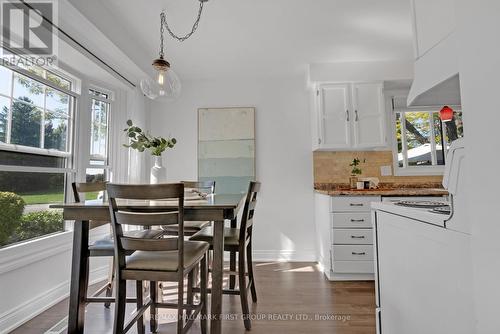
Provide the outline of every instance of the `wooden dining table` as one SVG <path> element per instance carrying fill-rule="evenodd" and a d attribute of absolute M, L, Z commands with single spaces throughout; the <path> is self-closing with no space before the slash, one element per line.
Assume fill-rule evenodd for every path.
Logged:
<path fill-rule="evenodd" d="M 110 212 L 108 202 L 101 200 L 91 200 L 78 203 L 54 204 L 49 207 L 63 210 L 63 219 L 68 220 L 75 220 L 74 228 L 70 294 L 68 324 L 68 334 L 84 334 L 85 308 L 87 300 L 89 258 L 88 254 L 89 234 L 89 221 L 93 220 L 100 221 L 110 221 Z M 210 328 L 210 334 L 221 334 L 223 270 L 224 230 L 225 221 L 230 219 L 232 227 L 235 225 L 238 212 L 244 206 L 244 194 L 214 194 L 209 196 L 204 200 L 185 200 L 184 209 L 184 220 L 189 221 L 214 221 L 213 249 Z M 169 210 L 176 207 L 177 202 L 165 200 L 143 201 L 117 200 L 118 209 L 134 209 L 147 210 L 152 208 Z"/>

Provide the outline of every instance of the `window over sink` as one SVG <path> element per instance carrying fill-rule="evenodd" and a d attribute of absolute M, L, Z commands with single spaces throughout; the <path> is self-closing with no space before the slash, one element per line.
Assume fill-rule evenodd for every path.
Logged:
<path fill-rule="evenodd" d="M 438 175 L 443 173 L 446 160 L 446 154 L 452 142 L 464 135 L 464 130 L 462 118 L 462 111 L 458 108 L 454 108 L 453 118 L 449 121 L 442 121 L 440 117 L 439 107 L 428 107 L 410 108 L 406 107 L 406 97 L 393 97 L 394 142 L 394 166 L 397 175 Z"/>

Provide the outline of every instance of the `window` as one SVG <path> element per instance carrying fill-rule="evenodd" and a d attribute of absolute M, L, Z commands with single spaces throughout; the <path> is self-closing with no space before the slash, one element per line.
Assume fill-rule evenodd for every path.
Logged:
<path fill-rule="evenodd" d="M 86 182 L 92 182 L 107 181 L 109 176 L 108 153 L 109 155 L 109 128 L 111 101 L 111 95 L 112 94 L 95 89 L 89 89 L 90 100 L 91 102 L 90 108 L 91 116 L 90 161 L 89 166 L 86 171 Z M 93 199 L 93 197 L 86 196 L 87 199 Z"/>
<path fill-rule="evenodd" d="M 75 97 L 72 91 L 73 85 L 71 80 L 53 71 L 34 66 L 21 68 L 0 66 L 0 211 L 6 212 L 6 207 L 14 205 L 16 209 L 12 215 L 4 219 L 0 225 L 0 247 L 64 230 L 64 224 L 61 211 L 48 209 L 50 204 L 64 202 L 67 179 L 71 175 L 72 153 L 73 106 Z"/>
<path fill-rule="evenodd" d="M 446 122 L 441 121 L 438 109 L 422 108 L 426 110 L 409 109 L 404 107 L 402 108 L 395 108 L 395 114 L 396 154 L 397 160 L 396 166 L 399 171 L 434 174 L 438 172 L 442 172 L 442 167 L 445 163 L 446 153 L 451 143 L 455 140 L 463 136 L 462 112 L 455 110 L 453 120 Z M 397 106 L 397 101 L 393 105 Z"/>

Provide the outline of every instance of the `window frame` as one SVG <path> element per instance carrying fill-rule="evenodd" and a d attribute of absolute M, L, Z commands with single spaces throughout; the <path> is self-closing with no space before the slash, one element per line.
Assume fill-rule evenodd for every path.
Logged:
<path fill-rule="evenodd" d="M 0 164 L 0 172 L 12 172 L 50 174 L 60 174 L 64 176 L 63 201 L 67 202 L 71 188 L 71 182 L 74 180 L 77 173 L 76 164 L 77 157 L 75 156 L 77 151 L 75 143 L 78 135 L 77 127 L 78 107 L 81 96 L 76 90 L 81 86 L 81 80 L 57 68 L 41 66 L 38 67 L 46 71 L 44 76 L 50 73 L 63 79 L 70 83 L 70 90 L 59 86 L 53 82 L 26 69 L 4 62 L 2 66 L 12 71 L 10 95 L 0 94 L 10 100 L 10 107 L 7 121 L 8 123 L 6 131 L 6 143 L 0 141 L 0 150 L 18 153 L 25 153 L 43 156 L 61 157 L 65 159 L 65 167 L 50 167 L 28 166 L 6 165 Z M 66 117 L 68 121 L 67 130 L 67 135 L 66 150 L 62 151 L 55 149 L 48 149 L 40 147 L 33 147 L 10 143 L 11 138 L 12 116 L 12 104 L 16 99 L 13 94 L 14 86 L 15 74 L 19 74 L 29 79 L 53 89 L 69 96 L 70 100 L 68 104 L 69 109 Z M 58 240 L 73 232 L 72 229 L 65 221 L 63 230 L 55 233 L 45 235 L 4 246 L 0 250 L 1 255 L 9 253 L 11 249 L 22 249 L 31 252 L 31 248 L 39 248 L 32 246 L 42 244 L 46 242 L 45 240 Z M 43 134 L 42 128 L 46 125 L 43 122 L 46 113 L 50 112 L 46 107 L 46 92 L 44 87 L 44 99 L 43 114 L 40 133 Z M 43 144 L 42 137 L 40 143 Z"/>
<path fill-rule="evenodd" d="M 88 112 L 92 113 L 92 100 L 96 100 L 108 104 L 107 120 L 106 147 L 106 156 L 96 155 L 91 155 L 91 146 L 88 155 L 88 160 L 85 169 L 85 175 L 87 169 L 103 169 L 104 173 L 104 178 L 107 180 L 112 169 L 110 162 L 111 137 L 112 131 L 111 127 L 112 123 L 112 115 L 113 105 L 115 101 L 115 93 L 113 90 L 99 86 L 91 83 L 87 88 L 86 92 L 88 95 Z M 107 98 L 93 94 L 89 91 L 93 91 L 107 95 Z M 92 164 L 91 161 L 100 161 L 104 164 Z M 92 140 L 92 133 L 90 133 L 90 140 Z M 90 125 L 90 131 L 92 131 L 92 125 Z M 92 122 L 92 115 L 90 115 L 90 119 Z"/>
<path fill-rule="evenodd" d="M 431 114 L 430 120 L 433 120 L 432 114 L 439 113 L 438 106 L 430 106 L 398 108 L 395 107 L 394 102 L 392 102 L 391 117 L 391 135 L 393 158 L 393 168 L 395 176 L 438 176 L 444 174 L 445 166 L 443 165 L 421 166 L 407 166 L 407 155 L 403 154 L 403 167 L 399 166 L 397 134 L 397 115 L 399 112 L 402 116 L 402 120 L 404 121 L 405 112 L 427 112 Z M 437 157 L 436 144 L 434 140 L 430 140 L 432 162 L 437 161 Z M 406 139 L 403 135 L 406 131 L 405 123 L 402 121 L 402 152 L 407 151 Z M 391 101 L 395 99 L 404 99 L 406 102 L 406 96 L 392 96 Z M 461 112 L 461 106 L 450 106 L 457 112 Z M 432 139 L 435 137 L 434 126 L 430 126 Z M 442 122 L 443 129 L 443 133 L 446 133 L 446 122 Z M 447 143 L 446 137 L 444 137 L 444 149 Z M 443 153 L 446 157 L 446 152 Z"/>

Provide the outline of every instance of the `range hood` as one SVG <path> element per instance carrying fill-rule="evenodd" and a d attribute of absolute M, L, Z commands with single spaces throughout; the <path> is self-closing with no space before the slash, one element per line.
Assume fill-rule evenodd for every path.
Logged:
<path fill-rule="evenodd" d="M 445 105 L 460 106 L 461 104 L 458 58 L 457 56 L 458 48 L 454 32 L 418 59 L 415 63 L 415 68 L 414 79 L 408 97 L 407 103 L 409 107 L 430 106 L 441 106 Z"/>

